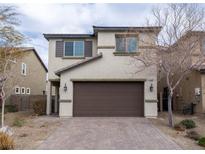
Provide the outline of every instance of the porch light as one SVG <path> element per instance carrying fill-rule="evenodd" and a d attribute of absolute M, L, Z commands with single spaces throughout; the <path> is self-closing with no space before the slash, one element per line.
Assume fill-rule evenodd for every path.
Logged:
<path fill-rule="evenodd" d="M 153 84 L 151 84 L 150 87 L 150 92 L 153 92 Z"/>
<path fill-rule="evenodd" d="M 67 86 L 65 82 L 64 88 L 64 92 L 68 91 L 67 90 Z"/>

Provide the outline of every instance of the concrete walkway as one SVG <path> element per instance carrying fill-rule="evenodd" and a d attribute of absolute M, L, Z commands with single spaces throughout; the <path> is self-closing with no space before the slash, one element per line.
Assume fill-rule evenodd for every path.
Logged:
<path fill-rule="evenodd" d="M 125 149 L 129 150 L 134 149 L 177 149 L 181 149 L 177 144 L 150 123 L 148 119 L 142 118 L 123 118 L 125 117 L 117 118 L 108 118 L 110 117 L 103 118 L 99 117 L 99 118 L 94 117 L 90 118 L 86 117 L 80 118 L 72 118 L 63 120 L 63 125 L 59 128 L 49 137 L 40 145 L 38 149 L 65 149 L 70 150 L 79 149 L 92 150 L 96 149 L 109 150 L 114 149 L 118 150 Z"/>

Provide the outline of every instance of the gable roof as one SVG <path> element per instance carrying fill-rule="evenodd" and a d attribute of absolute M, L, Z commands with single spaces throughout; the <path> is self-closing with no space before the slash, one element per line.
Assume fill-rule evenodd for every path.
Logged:
<path fill-rule="evenodd" d="M 60 74 L 66 71 L 68 71 L 77 67 L 78 67 L 82 65 L 90 62 L 98 59 L 102 57 L 102 53 L 98 54 L 97 56 L 88 58 L 81 61 L 73 64 L 74 65 L 70 65 L 64 68 L 60 69 L 55 72 L 56 75 L 60 76 Z"/>
<path fill-rule="evenodd" d="M 48 71 L 48 70 L 44 63 L 40 57 L 35 49 L 36 48 L 30 47 L 22 47 L 22 49 L 21 47 L 22 51 L 28 52 L 29 51 L 33 51 L 39 61 L 47 73 Z"/>

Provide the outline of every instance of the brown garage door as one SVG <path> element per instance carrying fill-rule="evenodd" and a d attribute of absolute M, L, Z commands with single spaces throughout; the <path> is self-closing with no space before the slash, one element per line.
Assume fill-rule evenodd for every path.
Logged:
<path fill-rule="evenodd" d="M 120 117 L 127 116 L 125 117 L 132 116 L 144 116 L 144 83 L 142 82 L 74 82 L 74 98 L 73 111 L 74 116 L 122 116 Z"/>

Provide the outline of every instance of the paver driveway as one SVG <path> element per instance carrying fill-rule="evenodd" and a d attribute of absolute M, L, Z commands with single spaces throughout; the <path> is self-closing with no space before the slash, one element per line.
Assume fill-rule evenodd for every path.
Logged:
<path fill-rule="evenodd" d="M 165 136 L 162 132 L 152 125 L 148 119 L 142 118 L 126 118 L 122 117 L 118 118 L 107 118 L 109 117 L 103 118 L 99 117 L 99 118 L 94 117 L 90 118 L 86 117 L 80 118 L 72 118 L 63 120 L 63 125 L 61 126 L 38 147 L 38 149 L 83 149 L 119 149 L 117 150 L 124 149 L 182 149 L 167 136 Z"/>

